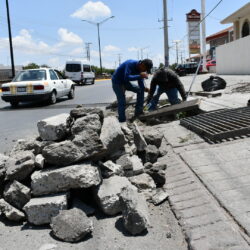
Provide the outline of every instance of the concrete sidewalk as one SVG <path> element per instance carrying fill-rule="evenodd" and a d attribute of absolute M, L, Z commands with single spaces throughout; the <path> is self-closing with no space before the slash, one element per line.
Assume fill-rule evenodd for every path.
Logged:
<path fill-rule="evenodd" d="M 155 128 L 162 132 L 168 143 L 167 180 L 166 186 L 170 196 L 169 199 L 172 209 L 176 216 L 185 234 L 190 249 L 204 250 L 211 249 L 250 249 L 250 199 L 249 195 L 250 191 L 250 138 L 242 139 L 215 144 L 210 144 L 206 142 L 200 137 L 191 131 L 179 125 L 179 121 L 175 121 L 167 124 L 156 125 Z M 222 95 L 219 97 L 210 98 L 202 97 L 203 107 L 206 111 L 226 108 L 245 107 L 248 99 L 250 99 L 250 93 L 246 87 L 244 90 L 245 82 L 250 82 L 250 76 L 222 76 L 227 82 L 227 88 L 221 91 Z M 209 75 L 198 75 L 194 87 L 193 91 L 202 91 L 200 83 L 209 77 Z M 181 78 L 187 90 L 191 81 L 191 76 Z M 243 88 L 236 88 L 241 91 L 235 91 L 235 87 L 243 86 Z"/>

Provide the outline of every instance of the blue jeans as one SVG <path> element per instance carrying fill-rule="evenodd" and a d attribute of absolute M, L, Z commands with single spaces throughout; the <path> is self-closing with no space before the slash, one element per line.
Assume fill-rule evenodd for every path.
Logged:
<path fill-rule="evenodd" d="M 142 113 L 143 112 L 144 94 L 144 87 L 140 87 L 137 85 L 133 84 L 129 82 L 123 83 L 112 81 L 112 87 L 116 95 L 118 104 L 118 116 L 119 122 L 125 122 L 126 120 L 125 110 L 126 106 L 126 101 L 125 92 L 126 90 L 131 91 L 135 93 L 137 93 L 137 100 L 135 110 L 135 115 L 138 115 Z"/>
<path fill-rule="evenodd" d="M 166 91 L 164 90 L 159 86 L 157 86 L 157 88 L 152 99 L 148 105 L 148 110 L 150 111 L 155 110 L 157 105 L 159 101 L 160 96 L 165 92 L 168 97 L 168 99 L 171 105 L 172 105 L 180 103 L 180 99 L 178 97 L 178 92 L 177 88 L 172 88 Z"/>

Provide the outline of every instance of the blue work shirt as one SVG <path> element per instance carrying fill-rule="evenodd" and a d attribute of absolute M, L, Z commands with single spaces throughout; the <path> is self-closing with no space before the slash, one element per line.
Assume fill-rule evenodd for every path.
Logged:
<path fill-rule="evenodd" d="M 131 81 L 136 81 L 137 79 L 139 87 L 145 88 L 144 87 L 144 82 L 143 78 L 141 78 L 139 69 L 138 68 L 139 61 L 137 60 L 128 60 L 124 62 L 117 68 L 112 77 L 112 80 L 114 84 L 119 84 L 123 85 Z"/>

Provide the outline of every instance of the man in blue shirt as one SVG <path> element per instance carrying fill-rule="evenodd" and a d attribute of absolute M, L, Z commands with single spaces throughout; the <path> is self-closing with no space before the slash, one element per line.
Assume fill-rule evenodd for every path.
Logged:
<path fill-rule="evenodd" d="M 126 117 L 125 113 L 126 103 L 125 92 L 126 90 L 131 91 L 137 94 L 137 100 L 135 110 L 135 117 L 143 113 L 144 93 L 145 86 L 144 85 L 144 78 L 148 78 L 148 74 L 149 74 L 153 65 L 152 61 L 149 59 L 145 59 L 140 61 L 134 60 L 128 60 L 124 62 L 117 68 L 112 77 L 112 86 L 117 98 L 118 106 L 118 116 L 119 122 L 126 122 Z M 139 81 L 137 86 L 129 81 Z"/>

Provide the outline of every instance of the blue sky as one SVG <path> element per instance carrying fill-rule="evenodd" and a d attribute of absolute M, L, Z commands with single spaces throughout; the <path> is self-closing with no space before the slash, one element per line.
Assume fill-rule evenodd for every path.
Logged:
<path fill-rule="evenodd" d="M 99 22 L 113 15 L 116 17 L 108 20 L 100 26 L 100 31 L 103 67 L 112 68 L 118 65 L 119 53 L 122 61 L 128 59 L 141 57 L 141 51 L 143 51 L 143 58 L 148 57 L 153 59 L 154 65 L 158 66 L 160 62 L 163 62 L 163 32 L 161 19 L 163 15 L 162 0 L 105 0 L 101 1 L 67 0 L 44 0 L 40 1 L 28 0 L 9 0 L 10 11 L 15 63 L 17 65 L 25 65 L 31 62 L 39 64 L 47 64 L 52 67 L 63 68 L 66 60 L 71 59 L 84 59 L 85 55 L 85 42 L 93 43 L 90 46 L 91 50 L 90 55 L 92 64 L 99 66 L 99 60 L 97 34 L 97 26 L 80 20 L 85 19 L 95 22 Z M 194 9 L 200 12 L 201 6 L 201 0 L 168 0 L 168 18 L 173 20 L 169 22 L 169 31 L 170 63 L 174 63 L 176 57 L 174 45 L 173 41 L 181 40 L 180 47 L 183 57 L 187 56 L 187 35 L 186 13 Z M 220 24 L 220 21 L 250 1 L 244 0 L 223 0 L 216 10 L 206 19 L 206 32 L 207 36 L 217 32 L 229 26 Z M 5 0 L 1 0 L 0 17 L 0 64 L 6 65 L 10 65 L 7 20 L 6 15 Z M 206 12 L 208 13 L 220 0 L 206 0 Z"/>

